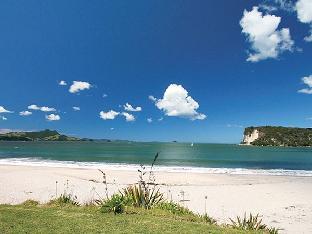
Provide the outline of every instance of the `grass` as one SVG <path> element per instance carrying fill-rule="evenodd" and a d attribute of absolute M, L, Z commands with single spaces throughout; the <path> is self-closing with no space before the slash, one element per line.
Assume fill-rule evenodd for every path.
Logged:
<path fill-rule="evenodd" d="M 263 233 L 261 232 L 248 232 L 240 230 L 236 230 L 229 227 L 223 227 L 209 224 L 199 217 L 188 214 L 182 214 L 176 215 L 164 210 L 157 209 L 147 210 L 140 208 L 133 208 L 129 209 L 123 214 L 115 215 L 112 213 L 101 213 L 98 207 L 89 206 L 62 206 L 40 205 L 25 205 L 0 205 L 0 233 Z"/>

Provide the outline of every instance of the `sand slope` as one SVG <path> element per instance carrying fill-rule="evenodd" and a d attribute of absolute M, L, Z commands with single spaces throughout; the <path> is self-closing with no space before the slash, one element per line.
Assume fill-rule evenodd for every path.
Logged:
<path fill-rule="evenodd" d="M 162 190 L 167 198 L 182 203 L 195 212 L 204 213 L 206 208 L 208 214 L 214 217 L 220 222 L 229 222 L 229 218 L 249 212 L 262 214 L 265 224 L 284 229 L 280 233 L 312 233 L 312 177 L 279 176 L 210 174 L 198 173 L 179 173 L 157 172 L 155 176 L 158 183 L 164 184 Z M 27 166 L 10 166 L 0 165 L 0 203 L 8 203 L 13 204 L 20 203 L 27 199 L 33 199 L 44 202 L 62 193 L 66 190 L 77 196 L 79 201 L 85 202 L 105 196 L 105 190 L 102 182 L 102 175 L 96 170 L 88 169 L 59 168 Z M 128 184 L 138 181 L 138 173 L 134 171 L 127 171 L 105 170 L 109 184 L 109 195 L 117 191 Z"/>

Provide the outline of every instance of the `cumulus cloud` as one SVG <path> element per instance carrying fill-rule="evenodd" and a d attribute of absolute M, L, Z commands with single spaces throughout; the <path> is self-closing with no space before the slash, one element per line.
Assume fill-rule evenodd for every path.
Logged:
<path fill-rule="evenodd" d="M 55 108 L 47 107 L 46 106 L 40 107 L 34 104 L 31 105 L 30 106 L 29 104 L 28 109 L 33 110 L 39 110 L 45 112 L 55 112 L 56 110 Z"/>
<path fill-rule="evenodd" d="M 312 42 L 312 1 L 310 0 L 298 0 L 295 6 L 297 13 L 298 20 L 303 23 L 311 25 L 310 26 L 310 35 L 305 37 L 304 40 L 308 42 Z"/>
<path fill-rule="evenodd" d="M 120 113 L 113 110 L 111 110 L 107 112 L 101 111 L 100 114 L 100 118 L 102 118 L 104 120 L 111 120 L 116 119 L 114 118 L 120 114 Z"/>
<path fill-rule="evenodd" d="M 27 116 L 32 115 L 32 112 L 28 111 L 23 111 L 19 112 L 19 115 L 22 116 Z"/>
<path fill-rule="evenodd" d="M 268 14 L 264 15 L 260 12 L 258 7 L 254 7 L 251 11 L 244 10 L 243 16 L 240 22 L 242 28 L 242 32 L 246 35 L 248 40 L 251 44 L 251 51 L 248 56 L 247 61 L 256 62 L 270 58 L 277 58 L 282 52 L 287 51 L 292 51 L 294 43 L 290 36 L 290 32 L 288 28 L 284 28 L 277 30 L 282 18 L 277 16 Z"/>
<path fill-rule="evenodd" d="M 3 116 L 0 116 L 0 119 L 5 121 L 6 119 L 7 121 L 7 118 Z"/>
<path fill-rule="evenodd" d="M 121 115 L 123 115 L 128 123 L 129 122 L 135 121 L 135 117 L 133 115 L 126 112 L 122 112 Z"/>
<path fill-rule="evenodd" d="M 124 106 L 125 111 L 136 112 L 142 111 L 142 108 L 140 107 L 139 106 L 134 108 L 133 106 L 128 103 L 127 102 Z"/>
<path fill-rule="evenodd" d="M 50 114 L 45 116 L 46 120 L 51 121 L 57 121 L 61 119 L 59 115 L 55 114 Z"/>
<path fill-rule="evenodd" d="M 76 93 L 83 90 L 88 89 L 92 88 L 91 87 L 91 84 L 87 82 L 81 81 L 73 81 L 73 84 L 70 86 L 69 91 L 71 93 Z"/>
<path fill-rule="evenodd" d="M 154 122 L 153 121 L 152 118 L 147 118 L 147 122 L 150 123 Z"/>
<path fill-rule="evenodd" d="M 80 111 L 80 107 L 74 106 L 72 107 L 74 111 Z"/>
<path fill-rule="evenodd" d="M 62 80 L 58 83 L 60 84 L 58 85 L 65 86 L 67 85 L 66 81 Z"/>
<path fill-rule="evenodd" d="M 312 94 L 312 75 L 308 75 L 310 76 L 304 77 L 302 78 L 302 82 L 308 86 L 308 88 L 306 88 L 298 90 L 299 93 Z"/>
<path fill-rule="evenodd" d="M 0 106 L 0 113 L 13 113 L 13 112 L 6 109 L 2 106 Z"/>
<path fill-rule="evenodd" d="M 188 91 L 184 89 L 181 85 L 174 84 L 170 84 L 165 91 L 162 99 L 155 100 L 155 104 L 157 108 L 164 111 L 165 115 L 170 116 L 174 116 L 188 118 L 192 120 L 202 120 L 206 118 L 205 114 L 198 113 L 197 110 L 199 108 L 199 104 L 192 97 L 188 95 Z"/>

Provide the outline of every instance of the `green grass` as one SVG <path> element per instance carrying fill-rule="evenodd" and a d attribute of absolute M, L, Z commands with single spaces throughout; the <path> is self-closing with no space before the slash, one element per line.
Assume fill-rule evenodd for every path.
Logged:
<path fill-rule="evenodd" d="M 262 233 L 260 232 L 246 232 L 229 228 L 230 227 L 222 227 L 205 223 L 204 220 L 194 215 L 182 214 L 176 215 L 163 210 L 156 209 L 150 210 L 146 210 L 135 208 L 127 209 L 126 213 L 115 215 L 112 213 L 101 213 L 98 207 L 57 206 L 39 205 L 31 205 L 0 205 L 0 233 L 180 233 Z"/>

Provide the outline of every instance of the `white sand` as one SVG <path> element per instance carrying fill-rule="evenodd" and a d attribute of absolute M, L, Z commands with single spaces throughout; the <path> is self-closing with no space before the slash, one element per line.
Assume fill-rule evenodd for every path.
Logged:
<path fill-rule="evenodd" d="M 262 215 L 265 223 L 271 226 L 284 229 L 280 233 L 312 233 L 312 177 L 278 176 L 248 175 L 209 174 L 199 173 L 179 173 L 157 172 L 156 177 L 158 183 L 164 184 L 162 190 L 167 198 L 181 203 L 197 213 L 205 213 L 205 196 L 207 196 L 206 205 L 208 214 L 217 219 L 219 223 L 229 222 L 229 217 L 242 216 L 244 212 Z M 103 184 L 99 183 L 102 179 L 101 174 L 95 169 L 82 169 L 24 166 L 12 166 L 0 165 L 0 203 L 8 203 L 13 204 L 20 203 L 27 199 L 33 199 L 44 202 L 56 196 L 56 181 L 58 181 L 57 191 L 58 195 L 64 192 L 64 189 L 77 196 L 80 202 L 87 202 L 100 196 L 104 197 L 105 191 Z M 138 172 L 128 171 L 105 170 L 109 184 L 109 195 L 130 183 L 138 181 Z M 180 202 L 182 198 L 181 191 L 185 193 L 184 198 L 185 202 Z M 90 179 L 98 181 L 93 183 Z"/>

